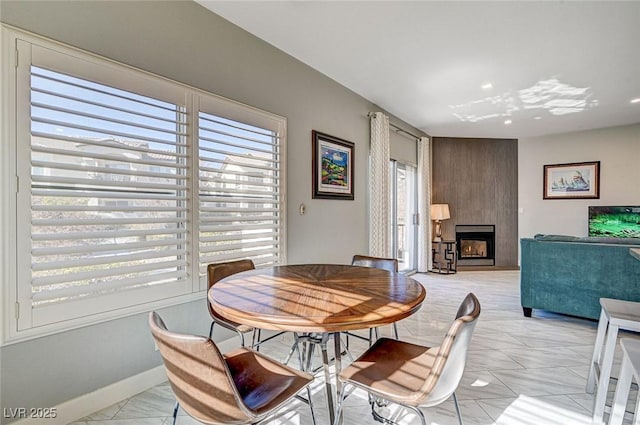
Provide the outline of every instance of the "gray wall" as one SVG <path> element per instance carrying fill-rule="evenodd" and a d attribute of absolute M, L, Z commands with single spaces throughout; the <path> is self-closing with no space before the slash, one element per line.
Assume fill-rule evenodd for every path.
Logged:
<path fill-rule="evenodd" d="M 98 54 L 286 117 L 288 121 L 287 176 L 288 263 L 317 262 L 348 263 L 353 253 L 367 253 L 367 176 L 369 124 L 366 114 L 379 108 L 321 74 L 190 1 L 183 2 L 21 1 L 0 1 L 0 19 L 4 22 Z M 159 365 L 161 360 L 154 351 L 147 327 L 145 314 L 125 318 L 0 348 L 2 407 L 46 407 L 55 405 Z M 311 200 L 311 133 L 313 129 L 355 142 L 355 201 Z M 208 325 L 204 301 L 171 307 L 162 312 L 173 329 L 205 333 Z M 298 215 L 298 205 L 307 204 L 307 214 Z M 413 127 L 402 124 L 407 130 L 419 134 Z"/>

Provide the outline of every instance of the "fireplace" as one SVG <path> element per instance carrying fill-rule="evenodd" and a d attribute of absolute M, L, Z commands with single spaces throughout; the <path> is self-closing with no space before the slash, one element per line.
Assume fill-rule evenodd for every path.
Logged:
<path fill-rule="evenodd" d="M 458 265 L 462 266 L 483 265 L 487 265 L 491 266 L 495 265 L 495 225 L 455 225 L 458 260 Z"/>

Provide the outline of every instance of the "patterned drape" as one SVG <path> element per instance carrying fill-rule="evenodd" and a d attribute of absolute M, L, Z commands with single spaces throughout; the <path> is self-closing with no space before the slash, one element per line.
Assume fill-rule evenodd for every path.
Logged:
<path fill-rule="evenodd" d="M 432 268 L 431 225 L 430 213 L 431 191 L 430 146 L 430 142 L 428 137 L 421 137 L 418 143 L 418 211 L 419 215 L 418 238 L 418 272 L 427 272 Z"/>
<path fill-rule="evenodd" d="M 370 155 L 369 214 L 369 255 L 378 257 L 391 258 L 391 225 L 390 166 L 389 117 L 380 112 L 371 114 L 371 138 Z"/>

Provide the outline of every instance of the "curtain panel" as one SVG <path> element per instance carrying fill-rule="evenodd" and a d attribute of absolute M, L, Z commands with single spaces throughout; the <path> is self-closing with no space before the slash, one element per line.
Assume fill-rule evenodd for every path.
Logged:
<path fill-rule="evenodd" d="M 428 272 L 432 267 L 432 259 L 430 206 L 431 198 L 431 180 L 430 157 L 430 141 L 428 137 L 421 137 L 418 143 L 418 211 L 419 216 L 418 237 L 418 272 Z"/>
<path fill-rule="evenodd" d="M 371 115 L 370 165 L 369 204 L 369 255 L 378 257 L 391 258 L 391 212 L 391 204 L 390 167 L 389 163 L 390 153 L 389 130 L 389 117 L 380 112 L 376 112 Z"/>

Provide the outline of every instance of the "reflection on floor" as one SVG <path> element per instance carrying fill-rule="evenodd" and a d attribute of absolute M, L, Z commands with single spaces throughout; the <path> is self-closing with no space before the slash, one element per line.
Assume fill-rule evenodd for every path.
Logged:
<path fill-rule="evenodd" d="M 400 338 L 405 340 L 430 345 L 439 344 L 457 309 L 459 303 L 468 292 L 475 292 L 482 304 L 482 312 L 472 341 L 466 370 L 457 393 L 466 425 L 589 425 L 593 396 L 585 393 L 586 378 L 597 326 L 597 322 L 538 311 L 534 311 L 534 318 L 524 318 L 519 304 L 519 273 L 515 271 L 468 271 L 450 275 L 420 274 L 413 276 L 427 288 L 427 300 L 419 313 L 399 323 Z M 171 414 L 175 402 L 169 384 L 163 384 L 80 420 L 72 425 L 154 425 L 171 424 Z M 277 425 L 311 425 L 308 406 L 296 401 L 261 423 Z M 366 394 L 355 391 L 345 406 L 345 425 L 376 424 L 369 412 Z M 430 425 L 457 424 L 453 404 L 450 400 L 435 408 L 423 409 Z M 328 424 L 328 416 L 321 373 L 314 385 L 314 404 L 319 424 Z M 291 334 L 263 346 L 263 352 L 282 360 L 290 347 Z M 392 408 L 390 414 L 398 417 L 401 424 L 420 423 L 414 415 Z M 364 350 L 364 343 L 351 338 L 351 351 L 356 356 Z M 177 423 L 183 425 L 199 423 L 182 413 Z M 622 354 L 618 345 L 613 374 L 617 375 Z M 621 332 L 621 337 L 639 338 L 636 334 Z M 634 401 L 636 394 L 633 390 L 630 398 Z M 610 388 L 610 399 L 614 388 L 613 383 Z M 631 402 L 627 410 L 634 409 Z"/>

